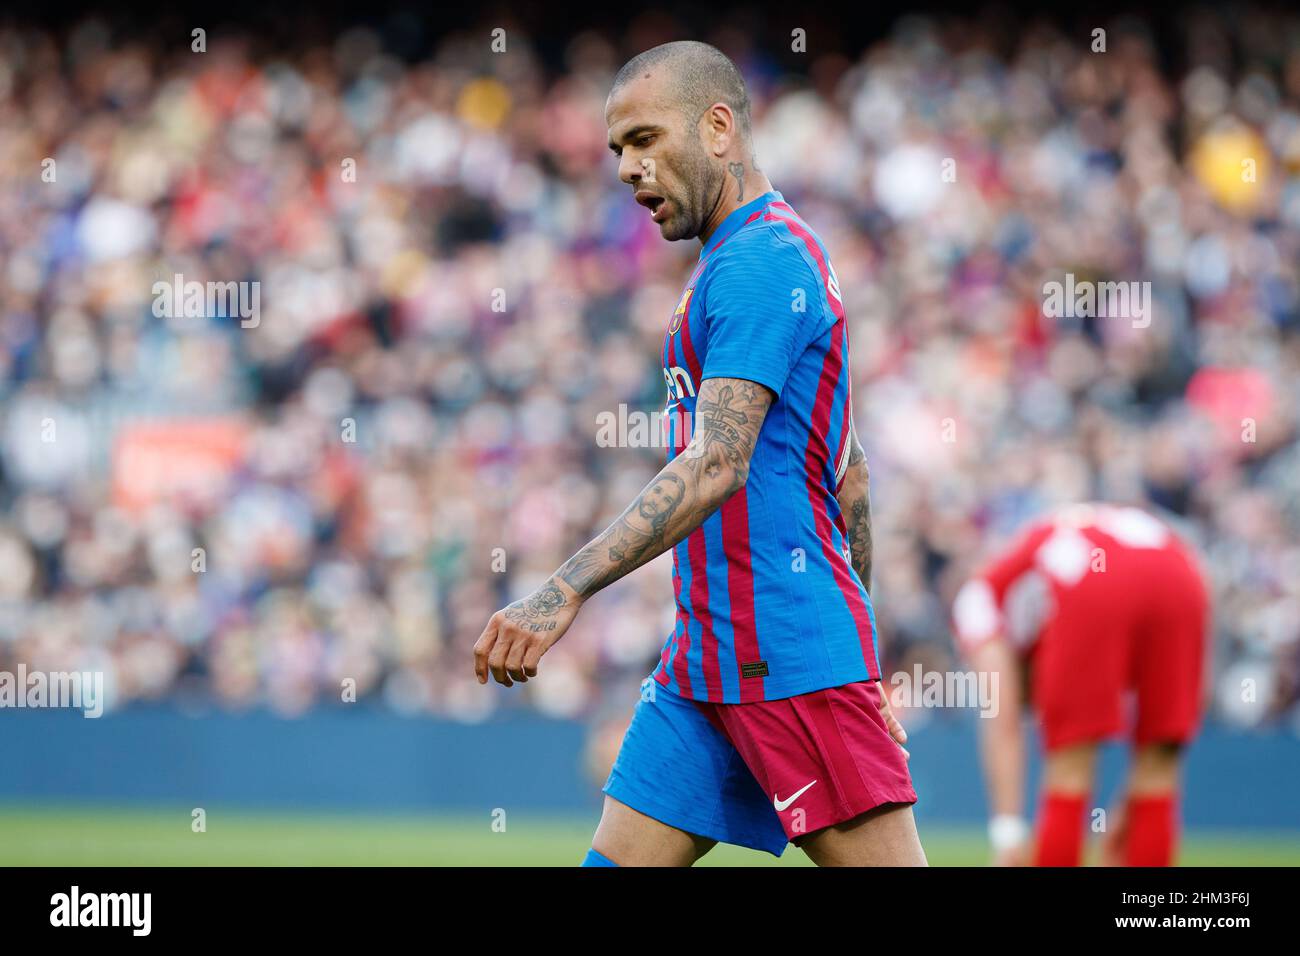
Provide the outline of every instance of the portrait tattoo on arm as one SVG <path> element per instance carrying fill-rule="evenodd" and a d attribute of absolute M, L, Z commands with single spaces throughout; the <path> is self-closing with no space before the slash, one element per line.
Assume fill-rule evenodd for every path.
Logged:
<path fill-rule="evenodd" d="M 615 522 L 556 571 L 558 576 L 584 599 L 675 545 L 701 524 L 747 480 L 750 458 L 773 395 L 766 387 L 741 379 L 714 378 L 703 381 L 697 400 L 693 440 L 651 482 Z"/>
<path fill-rule="evenodd" d="M 665 469 L 642 492 L 622 515 L 593 542 L 575 555 L 559 569 L 558 576 L 580 595 L 589 596 L 666 549 L 664 538 L 667 526 L 686 498 L 687 488 L 682 477 Z"/>

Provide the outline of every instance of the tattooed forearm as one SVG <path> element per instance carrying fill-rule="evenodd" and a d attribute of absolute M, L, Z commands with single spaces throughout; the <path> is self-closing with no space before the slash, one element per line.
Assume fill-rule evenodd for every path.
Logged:
<path fill-rule="evenodd" d="M 736 179 L 738 186 L 738 194 L 737 201 L 743 201 L 744 197 L 744 182 L 745 168 L 743 163 L 737 162 L 732 162 L 728 164 L 728 170 Z"/>
<path fill-rule="evenodd" d="M 585 599 L 678 543 L 701 524 L 747 481 L 750 457 L 773 396 L 766 388 L 743 379 L 705 379 L 697 399 L 694 434 L 689 446 L 667 465 L 609 528 L 566 562 L 556 574 Z"/>
<path fill-rule="evenodd" d="M 850 434 L 851 447 L 848 468 L 838 496 L 838 500 L 845 519 L 852 565 L 870 595 L 873 549 L 870 506 L 869 476 L 864 453 L 855 434 Z"/>
<path fill-rule="evenodd" d="M 868 593 L 870 593 L 872 569 L 872 538 L 869 493 L 865 491 L 850 504 L 849 511 L 846 515 L 852 564 Z"/>
<path fill-rule="evenodd" d="M 669 464 L 641 493 L 619 518 L 596 539 L 576 554 L 558 570 L 557 575 L 583 597 L 589 596 L 666 549 L 664 539 L 669 523 L 683 505 L 688 493 L 686 479 Z"/>

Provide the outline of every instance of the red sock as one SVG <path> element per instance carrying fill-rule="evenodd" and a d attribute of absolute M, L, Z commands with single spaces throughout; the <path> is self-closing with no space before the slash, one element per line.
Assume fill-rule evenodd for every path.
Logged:
<path fill-rule="evenodd" d="M 1034 866 L 1078 866 L 1081 858 L 1084 832 L 1083 819 L 1086 796 L 1050 793 L 1044 797 L 1040 812 L 1037 843 Z"/>
<path fill-rule="evenodd" d="M 1177 802 L 1174 794 L 1132 796 L 1128 803 L 1128 837 L 1124 852 L 1124 862 L 1126 866 L 1169 866 L 1172 862 L 1177 840 Z"/>

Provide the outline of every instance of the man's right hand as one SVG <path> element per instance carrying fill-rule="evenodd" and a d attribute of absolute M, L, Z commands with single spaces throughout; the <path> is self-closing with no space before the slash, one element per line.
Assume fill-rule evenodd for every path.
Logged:
<path fill-rule="evenodd" d="M 522 683 L 537 675 L 541 656 L 568 630 L 582 603 L 582 599 L 567 583 L 553 576 L 547 583 L 527 597 L 508 606 L 493 615 L 474 647 L 475 673 L 481 685 L 487 683 L 489 675 L 507 688 L 517 681 Z"/>

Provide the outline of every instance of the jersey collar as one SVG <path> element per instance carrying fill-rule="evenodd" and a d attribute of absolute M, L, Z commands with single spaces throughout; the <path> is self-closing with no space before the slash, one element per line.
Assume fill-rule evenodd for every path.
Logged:
<path fill-rule="evenodd" d="M 711 253 L 727 238 L 737 230 L 757 211 L 774 202 L 783 202 L 783 196 L 779 191 L 769 190 L 729 214 L 718 227 L 701 250 L 700 259 Z"/>

